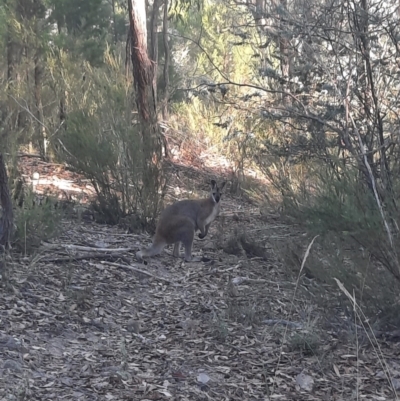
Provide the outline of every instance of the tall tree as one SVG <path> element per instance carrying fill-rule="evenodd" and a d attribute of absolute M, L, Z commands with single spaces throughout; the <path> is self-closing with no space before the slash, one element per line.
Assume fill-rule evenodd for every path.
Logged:
<path fill-rule="evenodd" d="M 161 160 L 162 158 L 162 149 L 158 124 L 155 91 L 155 82 L 154 77 L 156 73 L 156 63 L 149 58 L 147 43 L 147 32 L 145 0 L 128 0 L 128 5 L 130 28 L 129 34 L 130 44 L 130 49 L 134 82 L 136 93 L 136 104 L 138 109 L 140 126 L 142 136 L 143 150 L 143 185 L 141 193 L 143 204 L 149 210 L 144 210 L 145 216 L 154 218 L 159 207 L 159 190 L 163 184 Z"/>
<path fill-rule="evenodd" d="M 153 85 L 154 97 L 157 102 L 157 92 L 157 72 L 156 74 L 158 63 L 158 20 L 160 4 L 160 0 L 153 0 L 153 7 L 151 13 L 151 20 L 150 24 L 151 28 L 151 38 L 150 43 L 151 47 L 150 56 L 154 64 Z"/>
<path fill-rule="evenodd" d="M 168 0 L 164 0 L 163 28 L 163 33 L 164 55 L 164 66 L 163 70 L 164 88 L 164 97 L 162 105 L 162 111 L 163 119 L 166 120 L 168 119 L 168 110 L 169 88 L 169 71 L 170 51 L 168 41 Z"/>
<path fill-rule="evenodd" d="M 131 44 L 131 58 L 133 70 L 133 74 L 137 96 L 136 100 L 139 113 L 143 122 L 148 122 L 152 120 L 156 120 L 156 112 L 155 99 L 152 93 L 153 79 L 155 72 L 154 65 L 148 55 L 146 15 L 145 4 L 144 0 L 128 0 L 128 4 L 130 28 L 129 32 Z"/>

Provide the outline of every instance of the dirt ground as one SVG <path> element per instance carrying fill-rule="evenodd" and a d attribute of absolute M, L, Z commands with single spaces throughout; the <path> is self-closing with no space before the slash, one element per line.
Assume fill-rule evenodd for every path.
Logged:
<path fill-rule="evenodd" d="M 400 342 L 360 343 L 356 334 L 342 332 L 344 325 L 329 325 L 314 302 L 311 289 L 308 296 L 295 289 L 310 282 L 301 278 L 298 285 L 275 252 L 277 243 L 295 241 L 304 233 L 283 223 L 275 210 L 263 211 L 244 197 L 229 194 L 229 185 L 222 200 L 222 212 L 205 240 L 195 240 L 194 253 L 208 258 L 207 262 L 185 263 L 172 257 L 170 248 L 144 265 L 135 260 L 136 251 L 151 241 L 147 233 L 129 234 L 124 229 L 71 218 L 63 221 L 59 236 L 29 256 L 14 253 L 4 261 L 0 294 L 0 400 L 319 400 L 394 400 L 400 388 Z M 88 182 L 58 165 L 44 163 L 32 158 L 25 158 L 22 163 L 25 177 L 28 181 L 36 171 L 40 175 L 34 186 L 39 193 L 46 189 L 58 196 L 84 203 L 93 193 Z M 170 198 L 183 197 L 187 188 L 203 195 L 207 189 L 207 179 L 227 175 L 213 166 L 200 170 L 171 163 Z M 341 319 L 342 311 L 331 308 L 336 323 Z M 237 242 L 239 232 L 246 232 L 246 240 Z"/>

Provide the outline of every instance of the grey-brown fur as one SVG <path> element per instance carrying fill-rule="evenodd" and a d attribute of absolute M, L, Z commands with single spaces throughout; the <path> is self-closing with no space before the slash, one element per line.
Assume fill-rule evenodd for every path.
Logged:
<path fill-rule="evenodd" d="M 215 181 L 211 179 L 211 191 L 209 197 L 205 199 L 195 200 L 187 200 L 179 201 L 167 207 L 160 215 L 152 245 L 145 250 L 138 251 L 136 255 L 138 260 L 156 255 L 162 251 L 166 245 L 174 244 L 173 256 L 179 257 L 180 253 L 180 242 L 185 246 L 185 261 L 195 261 L 192 257 L 192 246 L 195 232 L 199 229 L 199 238 L 202 239 L 206 236 L 211 223 L 218 216 L 221 195 L 221 191 L 226 183 L 224 181 L 219 188 Z"/>

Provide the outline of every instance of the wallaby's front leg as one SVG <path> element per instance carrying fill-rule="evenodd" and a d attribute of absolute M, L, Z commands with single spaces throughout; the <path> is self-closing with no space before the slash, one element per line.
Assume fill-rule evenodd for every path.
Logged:
<path fill-rule="evenodd" d="M 188 262 L 197 262 L 201 261 L 201 258 L 197 257 L 192 257 L 192 248 L 194 236 L 194 230 L 189 231 L 182 242 L 184 246 L 185 250 L 185 261 Z"/>
<path fill-rule="evenodd" d="M 200 224 L 199 228 L 200 232 L 198 235 L 198 236 L 200 239 L 204 239 L 208 233 L 209 228 L 211 223 L 210 223 L 205 226 L 201 226 Z"/>

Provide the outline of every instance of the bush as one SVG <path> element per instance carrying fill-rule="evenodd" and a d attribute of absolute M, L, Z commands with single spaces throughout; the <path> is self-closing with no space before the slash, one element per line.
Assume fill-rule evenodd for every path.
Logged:
<path fill-rule="evenodd" d="M 322 342 L 322 340 L 316 332 L 305 330 L 299 332 L 295 332 L 290 335 L 288 339 L 288 345 L 290 350 L 294 351 L 298 351 L 306 355 L 315 355 L 319 352 Z"/>
<path fill-rule="evenodd" d="M 55 201 L 49 197 L 39 198 L 36 194 L 31 191 L 27 191 L 24 196 L 23 206 L 15 208 L 15 229 L 12 243 L 18 250 L 27 254 L 31 253 L 39 247 L 42 241 L 47 241 L 55 236 L 60 232 L 62 214 L 59 209 L 55 207 L 56 205 Z"/>
<path fill-rule="evenodd" d="M 307 260 L 304 272 L 320 282 L 332 284 L 336 288 L 333 278 L 339 279 L 351 293 L 355 293 L 367 316 L 372 317 L 382 325 L 387 323 L 400 324 L 394 306 L 398 300 L 398 295 L 400 288 L 400 272 L 397 266 L 397 257 L 393 255 L 379 209 L 370 191 L 362 182 L 355 171 L 350 169 L 341 175 L 340 180 L 322 169 L 313 174 L 314 179 L 312 189 L 287 192 L 284 198 L 284 214 L 307 229 L 310 236 L 319 235 Z M 308 244 L 306 239 L 302 245 L 289 244 L 278 250 L 287 267 L 299 266 L 305 249 Z M 387 205 L 385 209 L 386 214 L 396 220 L 400 217 L 394 208 Z M 400 245 L 398 237 L 394 236 L 395 248 Z M 326 296 L 321 294 L 320 301 L 326 302 Z M 297 188 L 307 188 L 304 183 Z"/>
<path fill-rule="evenodd" d="M 131 110 L 134 99 L 127 87 L 130 87 L 121 71 L 123 62 L 110 56 L 106 61 L 107 70 L 97 70 L 86 66 L 86 79 L 76 90 L 71 101 L 71 108 L 66 121 L 66 128 L 59 132 L 56 139 L 60 143 L 59 156 L 75 169 L 91 180 L 98 198 L 94 201 L 94 207 L 98 221 L 113 224 L 118 223 L 123 216 L 134 214 L 139 215 L 142 225 L 152 224 L 159 211 L 165 186 L 162 170 L 156 166 L 150 166 L 145 154 L 145 149 L 149 142 L 143 143 L 142 128 L 137 121 L 133 120 L 134 116 Z M 160 145 L 157 141 L 150 142 L 151 152 L 158 152 Z"/>

